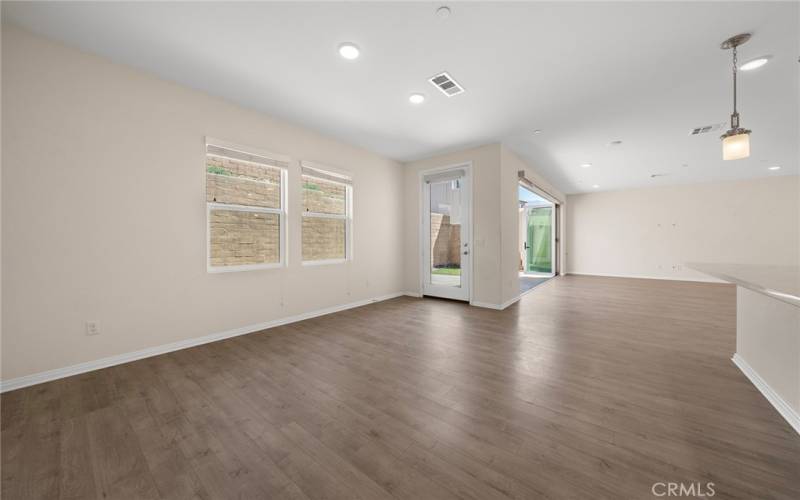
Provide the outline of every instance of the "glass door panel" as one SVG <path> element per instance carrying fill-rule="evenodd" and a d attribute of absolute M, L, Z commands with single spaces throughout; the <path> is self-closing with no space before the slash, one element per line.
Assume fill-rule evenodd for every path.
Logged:
<path fill-rule="evenodd" d="M 527 221 L 528 242 L 527 255 L 527 271 L 537 273 L 552 273 L 552 233 L 553 207 L 538 207 L 529 209 Z"/>
<path fill-rule="evenodd" d="M 462 244 L 461 233 L 460 202 L 461 179 L 455 179 L 441 182 L 433 182 L 429 183 L 430 195 L 429 224 L 430 230 L 430 249 L 428 266 L 430 266 L 430 283 L 439 286 L 460 287 L 462 283 L 461 278 L 461 248 Z"/>

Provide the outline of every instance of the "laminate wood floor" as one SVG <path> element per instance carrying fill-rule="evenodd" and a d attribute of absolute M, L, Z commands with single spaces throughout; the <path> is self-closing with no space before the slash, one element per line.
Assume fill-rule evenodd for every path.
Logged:
<path fill-rule="evenodd" d="M 726 285 L 568 276 L 549 281 L 503 312 L 440 300 L 400 298 L 7 393 L 2 396 L 2 499 L 153 499 L 157 498 L 256 499 L 373 499 L 652 498 L 653 483 L 682 482 L 687 486 L 713 482 L 714 498 L 800 498 L 800 438 L 729 360 L 735 348 L 735 289 Z"/>

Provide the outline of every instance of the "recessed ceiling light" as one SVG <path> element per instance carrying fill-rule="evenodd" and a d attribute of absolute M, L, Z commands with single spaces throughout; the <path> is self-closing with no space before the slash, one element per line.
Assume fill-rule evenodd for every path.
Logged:
<path fill-rule="evenodd" d="M 776 171 L 781 169 L 781 167 L 776 165 L 777 166 L 771 166 L 767 168 L 772 171 Z"/>
<path fill-rule="evenodd" d="M 353 60 L 358 58 L 360 54 L 360 50 L 355 44 L 348 42 L 342 43 L 339 47 L 339 54 L 344 58 L 349 60 Z"/>
<path fill-rule="evenodd" d="M 538 129 L 537 129 L 533 131 L 533 134 L 537 135 L 542 133 L 542 130 Z"/>
<path fill-rule="evenodd" d="M 594 185 L 591 186 L 596 189 L 600 187 L 598 184 L 594 184 Z"/>
<path fill-rule="evenodd" d="M 423 94 L 419 93 L 414 93 L 409 96 L 409 102 L 413 104 L 419 104 L 425 101 L 425 97 Z"/>
<path fill-rule="evenodd" d="M 747 71 L 754 70 L 763 66 L 770 60 L 772 56 L 767 55 L 758 57 L 745 62 L 739 65 L 739 69 L 743 71 Z"/>
<path fill-rule="evenodd" d="M 451 14 L 451 10 L 449 7 L 445 6 L 440 6 L 436 11 L 436 15 L 441 19 L 447 19 Z"/>
<path fill-rule="evenodd" d="M 588 168 L 592 166 L 592 164 L 590 163 L 582 163 L 580 166 L 583 168 Z"/>

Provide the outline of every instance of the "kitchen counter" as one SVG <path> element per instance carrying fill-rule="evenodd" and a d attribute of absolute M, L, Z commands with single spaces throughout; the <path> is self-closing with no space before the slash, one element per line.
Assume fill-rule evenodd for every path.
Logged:
<path fill-rule="evenodd" d="M 796 431 L 800 434 L 800 266 L 742 265 L 738 264 L 688 263 L 687 266 L 721 280 L 737 285 L 736 333 L 736 351 L 732 360 Z"/>
<path fill-rule="evenodd" d="M 780 266 L 706 263 L 687 263 L 686 266 L 721 280 L 730 282 L 737 285 L 788 303 L 800 308 L 800 266 Z"/>

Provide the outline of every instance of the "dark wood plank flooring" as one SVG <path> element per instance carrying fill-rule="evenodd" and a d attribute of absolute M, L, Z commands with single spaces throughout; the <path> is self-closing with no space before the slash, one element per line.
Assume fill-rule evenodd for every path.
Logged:
<path fill-rule="evenodd" d="M 714 483 L 715 498 L 800 498 L 800 438 L 729 360 L 735 348 L 735 289 L 726 285 L 568 276 L 555 279 L 504 311 L 486 310 L 444 300 L 401 298 L 7 393 L 2 396 L 2 499 L 153 499 L 157 498 L 252 499 L 362 499 L 651 498 L 655 482 Z"/>

